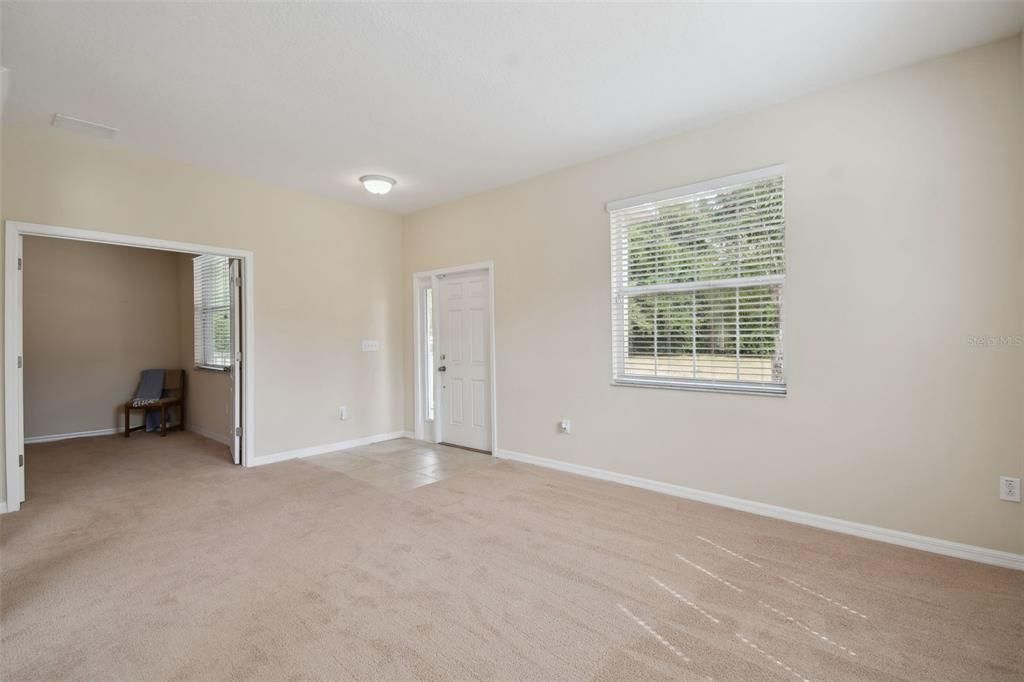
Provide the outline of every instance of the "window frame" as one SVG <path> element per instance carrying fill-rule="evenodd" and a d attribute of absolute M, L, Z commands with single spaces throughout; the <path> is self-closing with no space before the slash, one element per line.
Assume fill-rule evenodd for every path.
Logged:
<path fill-rule="evenodd" d="M 193 258 L 193 300 L 194 304 L 193 313 L 193 359 L 195 369 L 209 372 L 226 373 L 232 370 L 233 364 L 230 353 L 226 364 L 216 364 L 209 361 L 208 349 L 205 344 L 206 334 L 200 332 L 201 321 L 216 313 L 226 311 L 230 325 L 232 315 L 230 289 L 232 285 L 231 261 L 230 257 L 211 254 L 201 254 Z M 214 305 L 208 302 L 213 295 L 201 287 L 196 292 L 197 280 L 197 261 L 201 258 L 220 258 L 224 259 L 228 281 L 227 283 L 229 292 L 227 303 Z M 197 343 L 198 338 L 205 340 Z M 210 338 L 216 338 L 214 333 Z"/>
<path fill-rule="evenodd" d="M 779 164 L 747 172 L 717 178 L 692 184 L 614 201 L 608 203 L 611 273 L 611 299 L 610 322 L 612 361 L 612 386 L 618 386 L 785 397 L 788 393 L 785 354 L 785 319 L 784 308 L 785 274 L 788 269 L 786 254 L 786 221 L 783 217 L 783 232 L 782 273 L 715 280 L 702 280 L 668 284 L 627 286 L 628 270 L 623 264 L 617 268 L 615 240 L 621 229 L 615 226 L 614 219 L 615 212 L 650 203 L 685 199 L 697 194 L 778 177 L 783 179 L 782 200 L 785 207 L 786 195 L 786 166 Z M 781 383 L 732 381 L 717 379 L 677 378 L 630 375 L 626 372 L 626 354 L 622 348 L 629 342 L 618 337 L 623 331 L 617 328 L 617 323 L 628 322 L 629 296 L 663 293 L 692 293 L 702 290 L 725 290 L 757 286 L 777 286 L 779 290 L 778 333 L 779 342 L 783 350 L 782 379 Z"/>
<path fill-rule="evenodd" d="M 432 425 L 436 417 L 436 407 L 434 403 L 436 394 L 434 386 L 435 379 L 436 353 L 434 329 L 436 316 L 434 291 L 432 286 L 428 284 L 418 287 L 420 299 L 418 303 L 422 312 L 420 316 L 420 337 L 422 341 L 421 354 L 421 396 L 422 412 L 420 416 L 424 424 Z"/>

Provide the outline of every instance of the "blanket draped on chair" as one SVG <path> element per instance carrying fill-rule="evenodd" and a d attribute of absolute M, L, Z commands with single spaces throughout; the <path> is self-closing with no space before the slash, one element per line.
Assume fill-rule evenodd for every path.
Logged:
<path fill-rule="evenodd" d="M 142 407 L 158 403 L 162 397 L 165 377 L 165 369 L 149 369 L 143 370 L 138 388 L 134 397 L 131 402 L 133 407 Z M 158 410 L 147 410 L 145 414 L 145 428 L 147 432 L 158 430 L 160 426 L 160 415 Z"/>

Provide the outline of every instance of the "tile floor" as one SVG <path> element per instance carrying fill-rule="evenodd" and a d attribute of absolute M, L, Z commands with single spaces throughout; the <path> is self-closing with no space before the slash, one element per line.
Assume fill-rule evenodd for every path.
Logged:
<path fill-rule="evenodd" d="M 335 471 L 383 490 L 398 492 L 426 485 L 462 472 L 492 465 L 496 460 L 490 455 L 437 444 L 402 438 L 303 459 L 309 463 Z"/>

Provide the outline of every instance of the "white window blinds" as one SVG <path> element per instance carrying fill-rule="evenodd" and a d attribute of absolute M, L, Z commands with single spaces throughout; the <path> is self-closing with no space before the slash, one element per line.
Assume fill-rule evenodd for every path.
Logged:
<path fill-rule="evenodd" d="M 610 203 L 612 272 L 613 382 L 623 384 L 778 394 L 785 394 L 781 317 L 785 268 L 784 247 L 784 204 L 782 167 L 775 167 L 683 188 Z"/>
<path fill-rule="evenodd" d="M 231 367 L 231 316 L 230 259 L 222 256 L 202 255 L 193 259 L 194 281 L 194 349 L 196 366 L 217 369 L 225 369 Z"/>

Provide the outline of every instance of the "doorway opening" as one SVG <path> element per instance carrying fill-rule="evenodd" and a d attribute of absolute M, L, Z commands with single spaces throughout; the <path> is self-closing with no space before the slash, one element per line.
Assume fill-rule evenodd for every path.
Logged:
<path fill-rule="evenodd" d="M 419 439 L 489 453 L 496 452 L 496 398 L 495 381 L 494 288 L 493 263 L 488 262 L 413 274 L 414 330 L 415 435 Z"/>
<path fill-rule="evenodd" d="M 7 511 L 17 511 L 26 498 L 25 446 L 57 452 L 80 446 L 84 451 L 115 447 L 113 443 L 96 437 L 116 438 L 119 452 L 141 438 L 156 437 L 145 449 L 187 446 L 184 441 L 165 437 L 174 425 L 198 434 L 189 443 L 206 443 L 217 459 L 215 440 L 224 445 L 232 462 L 247 466 L 254 446 L 253 413 L 252 253 L 245 251 L 76 229 L 7 221 L 5 239 L 5 386 Z M 131 435 L 142 429 L 158 433 Z"/>

